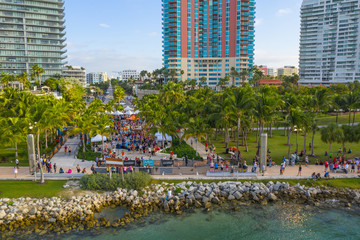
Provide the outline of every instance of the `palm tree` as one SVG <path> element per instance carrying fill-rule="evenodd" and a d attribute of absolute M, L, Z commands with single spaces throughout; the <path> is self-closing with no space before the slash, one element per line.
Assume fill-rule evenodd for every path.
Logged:
<path fill-rule="evenodd" d="M 14 80 L 14 75 L 10 74 L 6 72 L 2 72 L 0 76 L 1 82 L 4 86 L 8 86 L 9 82 L 15 81 Z"/>
<path fill-rule="evenodd" d="M 254 94 L 252 89 L 249 85 L 241 88 L 235 88 L 230 91 L 228 91 L 229 105 L 234 116 L 237 120 L 237 159 L 239 162 L 239 137 L 241 126 L 241 119 L 243 115 L 247 112 L 251 111 L 254 105 Z"/>
<path fill-rule="evenodd" d="M 104 161 L 104 147 L 105 149 L 104 141 L 104 137 L 109 137 L 109 136 L 111 132 L 111 127 L 113 123 L 106 114 L 98 114 L 100 115 L 96 116 L 95 125 L 91 125 L 95 128 L 93 129 L 95 133 L 101 135 L 102 137 L 102 155 Z"/>
<path fill-rule="evenodd" d="M 120 102 L 125 99 L 125 92 L 123 88 L 119 86 L 116 86 L 113 92 L 113 97 L 116 103 L 120 105 Z"/>
<path fill-rule="evenodd" d="M 185 70 L 181 70 L 180 72 L 181 76 L 181 81 L 183 81 L 183 76 L 185 72 L 183 71 Z"/>
<path fill-rule="evenodd" d="M 204 87 L 206 85 L 207 81 L 206 77 L 201 77 L 200 81 Z"/>
<path fill-rule="evenodd" d="M 341 128 L 336 124 L 332 124 L 334 123 L 330 124 L 329 123 L 328 127 L 324 128 L 321 129 L 321 140 L 325 143 L 329 143 L 329 149 L 328 158 L 330 161 L 330 155 L 332 147 L 332 144 L 335 142 L 341 143 L 344 133 L 342 128 Z"/>
<path fill-rule="evenodd" d="M 356 112 L 356 110 L 359 106 L 360 102 L 360 96 L 359 92 L 348 92 L 344 97 L 344 104 L 349 110 L 349 126 L 351 123 L 351 116 L 352 110 L 354 111 L 353 124 L 354 125 L 355 116 Z"/>
<path fill-rule="evenodd" d="M 236 70 L 235 67 L 231 67 L 230 76 L 232 79 L 232 86 L 235 87 L 236 85 L 235 80 L 238 76 L 239 78 L 239 74 Z"/>
<path fill-rule="evenodd" d="M 196 142 L 196 151 L 198 154 L 198 141 L 201 141 L 202 138 L 206 139 L 208 135 L 209 131 L 208 125 L 205 122 L 200 116 L 196 116 L 196 117 L 190 119 L 188 123 L 187 125 L 186 123 L 186 128 L 182 137 L 182 140 L 184 137 L 187 141 L 190 137 L 195 137 L 197 141 Z"/>
<path fill-rule="evenodd" d="M 240 79 L 241 77 L 242 84 L 246 81 L 249 75 L 249 71 L 245 69 L 240 73 Z"/>
<path fill-rule="evenodd" d="M 175 69 L 171 69 L 169 73 L 169 74 L 171 77 L 172 82 L 175 82 L 175 78 L 177 75 L 176 70 Z"/>
<path fill-rule="evenodd" d="M 35 63 L 32 67 L 32 77 L 38 77 L 38 79 L 41 87 L 41 77 L 44 72 L 45 74 L 45 70 L 43 68 L 36 64 Z"/>
<path fill-rule="evenodd" d="M 223 90 L 227 82 L 231 81 L 230 80 L 229 76 L 225 76 L 225 78 L 220 78 L 219 83 L 218 81 L 218 86 L 220 86 L 221 90 Z"/>
<path fill-rule="evenodd" d="M 289 114 L 286 118 L 286 122 L 289 127 L 288 136 L 288 158 L 290 161 L 291 151 L 291 146 L 290 142 L 291 132 L 295 130 L 296 130 L 297 133 L 297 135 L 301 127 L 303 117 L 303 113 L 299 107 L 296 108 L 292 109 L 291 110 Z"/>

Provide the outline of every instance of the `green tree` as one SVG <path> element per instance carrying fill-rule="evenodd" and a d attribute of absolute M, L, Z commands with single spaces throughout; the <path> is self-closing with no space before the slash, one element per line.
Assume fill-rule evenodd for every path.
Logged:
<path fill-rule="evenodd" d="M 35 78 L 37 77 L 41 87 L 41 77 L 44 72 L 45 74 L 45 70 L 43 68 L 36 64 L 35 64 L 33 65 L 32 66 L 31 71 L 31 75 L 34 79 Z"/>
<path fill-rule="evenodd" d="M 329 145 L 329 155 L 328 159 L 330 160 L 330 155 L 333 143 L 341 143 L 344 135 L 343 129 L 341 128 L 336 124 L 332 123 L 333 124 L 329 124 L 328 127 L 324 128 L 321 129 L 321 139 L 324 143 L 328 143 Z"/>
<path fill-rule="evenodd" d="M 235 88 L 228 92 L 229 103 L 231 103 L 229 105 L 234 116 L 237 120 L 237 159 L 239 162 L 239 137 L 241 126 L 241 119 L 243 115 L 247 112 L 249 112 L 253 109 L 254 105 L 254 93 L 251 87 L 249 86 L 245 86 L 240 88 Z"/>

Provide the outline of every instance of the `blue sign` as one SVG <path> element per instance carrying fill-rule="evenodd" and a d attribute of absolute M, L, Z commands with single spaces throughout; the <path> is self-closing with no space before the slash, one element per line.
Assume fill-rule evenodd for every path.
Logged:
<path fill-rule="evenodd" d="M 148 167 L 152 167 L 156 164 L 154 164 L 154 160 L 143 160 L 143 167 L 150 166 Z"/>

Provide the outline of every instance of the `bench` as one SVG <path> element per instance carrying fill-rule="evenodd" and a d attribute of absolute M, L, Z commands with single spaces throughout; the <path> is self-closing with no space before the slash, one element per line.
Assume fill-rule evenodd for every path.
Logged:
<path fill-rule="evenodd" d="M 256 173 L 248 172 L 242 173 L 244 172 L 234 172 L 233 175 L 229 172 L 207 172 L 206 175 L 208 177 L 256 177 L 257 175 Z"/>
<path fill-rule="evenodd" d="M 64 173 L 44 173 L 44 177 L 47 178 L 80 178 L 86 174 L 80 173 L 70 173 L 72 174 Z"/>
<path fill-rule="evenodd" d="M 346 173 L 345 169 L 337 169 L 332 171 L 335 173 Z"/>

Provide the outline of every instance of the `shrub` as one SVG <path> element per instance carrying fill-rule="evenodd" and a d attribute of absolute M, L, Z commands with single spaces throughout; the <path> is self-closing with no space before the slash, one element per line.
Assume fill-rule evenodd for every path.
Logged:
<path fill-rule="evenodd" d="M 83 150 L 82 145 L 81 145 L 77 154 L 77 158 L 80 159 L 82 159 L 90 161 L 95 161 L 97 157 L 98 158 L 101 158 L 102 156 L 103 155 L 99 152 L 93 152 L 91 151 L 91 147 L 90 145 L 86 145 L 85 149 L 85 153 L 83 153 Z"/>
<path fill-rule="evenodd" d="M 196 154 L 196 151 L 184 141 L 180 142 L 178 139 L 174 139 L 172 147 L 166 149 L 166 153 L 174 152 L 174 154 L 176 154 L 178 158 L 182 158 L 186 156 L 188 157 L 188 159 L 202 160 L 202 158 Z"/>
<path fill-rule="evenodd" d="M 152 178 L 150 175 L 144 172 L 138 172 L 131 174 L 124 174 L 124 181 L 122 181 L 121 174 L 113 174 L 112 179 L 106 174 L 101 174 L 85 175 L 80 179 L 80 183 L 82 188 L 88 190 L 94 190 L 113 191 L 117 189 L 118 187 L 123 188 L 129 189 L 140 190 L 147 186 L 151 184 Z"/>

